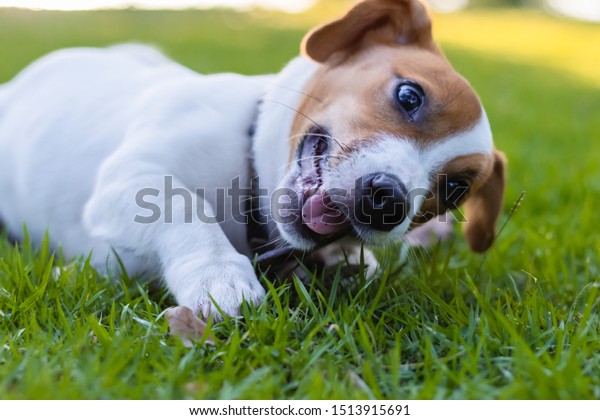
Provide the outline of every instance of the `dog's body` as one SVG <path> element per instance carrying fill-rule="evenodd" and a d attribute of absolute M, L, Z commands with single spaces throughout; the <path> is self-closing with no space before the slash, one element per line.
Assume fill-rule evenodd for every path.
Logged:
<path fill-rule="evenodd" d="M 250 250 L 245 239 L 245 226 L 229 219 L 219 225 L 200 222 L 195 216 L 192 223 L 184 223 L 183 197 L 173 197 L 173 223 L 135 223 L 134 218 L 147 212 L 134 201 L 138 192 L 152 187 L 164 192 L 165 176 L 172 176 L 173 187 L 193 191 L 201 186 L 206 192 L 205 201 L 216 208 L 214 193 L 219 189 L 230 188 L 233 179 L 240 176 L 242 185 L 248 185 L 251 153 L 249 135 L 267 79 L 230 75 L 200 76 L 172 62 L 150 48 L 139 46 L 121 46 L 107 49 L 75 49 L 56 52 L 31 65 L 1 93 L 0 154 L 4 159 L 0 181 L 0 215 L 11 231 L 17 235 L 24 220 L 32 240 L 39 242 L 48 228 L 56 245 L 60 244 L 69 257 L 93 250 L 93 264 L 101 270 L 115 266 L 113 248 L 131 273 L 143 271 L 159 273 L 164 266 L 166 276 L 179 279 L 168 284 L 180 303 L 193 307 L 198 306 L 185 298 L 186 293 L 199 296 L 187 283 L 193 280 L 190 276 L 212 278 L 226 289 L 232 281 L 239 287 L 247 280 L 246 298 L 256 300 L 263 294 L 248 258 Z M 215 286 L 210 293 L 229 312 L 235 311 Z M 198 274 L 199 266 L 208 273 Z"/>
<path fill-rule="evenodd" d="M 444 172 L 468 185 L 470 225 L 466 233 L 473 249 L 481 251 L 489 248 L 502 201 L 503 159 L 494 151 L 489 124 L 478 100 L 466 82 L 453 71 L 431 40 L 427 16 L 419 3 L 407 0 L 368 0 L 358 5 L 345 17 L 314 32 L 307 39 L 304 50 L 312 59 L 300 57 L 275 76 L 198 75 L 145 46 L 121 46 L 105 49 L 75 49 L 56 52 L 36 62 L 0 90 L 0 218 L 13 234 L 18 234 L 24 221 L 33 240 L 40 241 L 47 229 L 69 257 L 93 251 L 93 264 L 101 270 L 116 265 L 114 250 L 130 272 L 155 272 L 161 274 L 179 303 L 207 316 L 215 313 L 213 300 L 226 313 L 236 313 L 243 299 L 258 303 L 264 294 L 252 267 L 245 223 L 239 222 L 246 210 L 230 192 L 232 187 L 249 188 L 253 161 L 263 189 L 261 207 L 270 231 L 277 230 L 284 240 L 298 249 L 313 249 L 321 238 L 347 230 L 355 236 L 327 252 L 337 258 L 357 254 L 352 247 L 362 241 L 372 245 L 401 241 L 409 229 L 459 204 L 460 195 L 451 203 L 439 201 L 440 183 L 433 176 Z M 272 200 L 273 192 L 283 190 L 294 193 L 282 201 Z M 373 21 L 383 18 L 390 20 L 373 29 Z M 360 189 L 360 199 L 346 192 Z M 152 219 L 152 210 L 160 209 L 160 217 Z M 445 184 L 444 191 L 457 185 L 458 181 Z M 378 197 L 371 190 L 380 189 L 386 193 Z"/>

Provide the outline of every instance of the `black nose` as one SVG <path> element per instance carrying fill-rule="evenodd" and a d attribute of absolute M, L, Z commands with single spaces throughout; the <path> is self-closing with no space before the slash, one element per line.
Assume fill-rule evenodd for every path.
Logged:
<path fill-rule="evenodd" d="M 355 217 L 359 223 L 366 225 L 375 230 L 388 232 L 400 224 L 406 217 L 408 211 L 407 206 L 407 191 L 405 186 L 396 176 L 385 173 L 373 173 L 360 178 L 356 182 Z"/>

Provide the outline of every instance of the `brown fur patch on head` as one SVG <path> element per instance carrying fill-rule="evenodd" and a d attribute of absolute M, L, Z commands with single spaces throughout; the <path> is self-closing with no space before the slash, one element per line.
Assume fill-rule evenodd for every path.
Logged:
<path fill-rule="evenodd" d="M 444 193 L 444 186 L 440 184 L 449 180 L 465 180 L 470 185 L 469 192 L 461 200 L 464 204 L 465 216 L 463 222 L 463 230 L 472 250 L 476 252 L 484 252 L 491 246 L 495 238 L 496 232 L 495 227 L 502 209 L 506 178 L 505 170 L 506 164 L 506 158 L 501 152 L 495 151 L 493 155 L 475 154 L 460 157 L 453 160 L 446 165 L 433 183 L 433 187 L 413 222 L 413 226 L 423 224 L 437 215 L 443 214 L 452 209 L 445 205 L 441 197 Z"/>
<path fill-rule="evenodd" d="M 504 198 L 504 193 L 506 181 L 506 159 L 503 153 L 496 151 L 494 155 L 492 171 L 489 176 L 481 186 L 470 195 L 465 204 L 467 222 L 464 226 L 463 231 L 472 250 L 476 252 L 485 252 L 493 244 L 496 234 L 496 224 L 502 210 Z"/>
<path fill-rule="evenodd" d="M 470 85 L 455 71 L 434 43 L 431 28 L 431 20 L 423 4 L 416 0 L 364 0 L 359 2 L 344 16 L 315 29 L 306 36 L 302 46 L 304 54 L 323 64 L 306 88 L 307 96 L 301 105 L 291 133 L 294 142 L 299 142 L 303 134 L 316 124 L 327 129 L 345 151 L 360 147 L 364 141 L 371 141 L 380 134 L 392 135 L 424 143 L 435 141 L 464 130 L 475 124 L 481 116 L 481 105 Z M 425 93 L 424 103 L 415 118 L 402 111 L 397 98 L 397 89 L 402 81 L 410 81 L 419 85 Z"/>
<path fill-rule="evenodd" d="M 480 101 L 466 80 L 454 71 L 446 59 L 440 54 L 410 46 L 393 46 L 378 45 L 354 55 L 339 65 L 325 65 L 319 68 L 304 92 L 308 94 L 300 105 L 298 114 L 292 127 L 292 150 L 295 150 L 304 133 L 317 123 L 328 131 L 345 150 L 355 149 L 383 134 L 410 139 L 423 146 L 468 129 L 480 119 L 482 112 Z M 416 118 L 409 118 L 400 108 L 397 102 L 397 89 L 403 79 L 419 83 L 425 94 L 424 102 Z"/>
<path fill-rule="evenodd" d="M 413 224 L 417 225 L 425 223 L 434 217 L 445 213 L 453 208 L 447 206 L 442 198 L 445 193 L 444 184 L 450 180 L 460 180 L 469 183 L 469 192 L 478 190 L 485 182 L 488 179 L 493 167 L 493 156 L 485 154 L 472 154 L 456 158 L 446 164 L 434 177 L 431 181 L 432 187 L 417 216 L 413 220 Z M 458 204 L 462 204 L 467 198 L 466 194 Z"/>

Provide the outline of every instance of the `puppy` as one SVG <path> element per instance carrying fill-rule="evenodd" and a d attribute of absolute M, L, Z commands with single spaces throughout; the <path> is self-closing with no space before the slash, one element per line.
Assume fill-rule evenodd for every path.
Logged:
<path fill-rule="evenodd" d="M 491 246 L 503 200 L 505 159 L 494 147 L 489 123 L 479 98 L 467 82 L 455 72 L 432 39 L 430 18 L 422 4 L 414 0 L 363 0 L 342 17 L 310 32 L 303 41 L 302 54 L 276 75 L 251 77 L 233 74 L 200 75 L 173 62 L 149 47 L 126 45 L 103 49 L 80 48 L 58 51 L 40 59 L 0 89 L 0 216 L 10 233 L 18 235 L 24 222 L 33 240 L 39 242 L 48 229 L 54 246 L 60 246 L 68 257 L 92 252 L 92 263 L 102 272 L 118 265 L 116 254 L 130 273 L 159 273 L 178 303 L 205 317 L 237 313 L 243 299 L 257 304 L 265 294 L 251 263 L 254 252 L 248 241 L 249 211 L 274 241 L 307 252 L 335 238 L 321 253 L 326 263 L 359 258 L 361 244 L 373 247 L 405 241 L 410 230 L 464 203 L 466 239 L 473 250 L 481 253 Z M 246 202 L 260 202 L 248 211 Z M 260 183 L 251 182 L 255 172 Z"/>

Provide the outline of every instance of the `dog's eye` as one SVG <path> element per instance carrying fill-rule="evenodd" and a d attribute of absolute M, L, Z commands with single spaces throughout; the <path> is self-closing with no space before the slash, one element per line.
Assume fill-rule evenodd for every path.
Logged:
<path fill-rule="evenodd" d="M 442 202 L 447 208 L 452 209 L 459 207 L 461 203 L 469 192 L 470 186 L 468 182 L 464 180 L 449 180 L 446 184 L 442 186 L 440 193 L 440 198 Z"/>
<path fill-rule="evenodd" d="M 422 89 L 417 85 L 413 83 L 402 83 L 398 88 L 397 95 L 397 99 L 399 103 L 402 108 L 409 116 L 413 116 L 420 108 L 422 106 L 424 99 L 424 95 Z"/>

